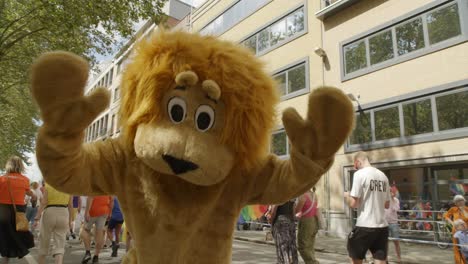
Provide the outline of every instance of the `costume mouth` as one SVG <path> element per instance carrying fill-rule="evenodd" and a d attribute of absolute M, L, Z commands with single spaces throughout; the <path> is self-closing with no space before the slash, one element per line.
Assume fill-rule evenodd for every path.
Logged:
<path fill-rule="evenodd" d="M 173 172 L 177 175 L 177 174 L 181 174 L 190 171 L 195 170 L 199 168 L 199 166 L 191 162 L 176 158 L 170 155 L 162 155 L 163 159 L 170 167 Z"/>

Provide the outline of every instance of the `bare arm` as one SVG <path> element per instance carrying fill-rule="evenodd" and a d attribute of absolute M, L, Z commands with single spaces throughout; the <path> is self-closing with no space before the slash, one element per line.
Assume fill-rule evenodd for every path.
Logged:
<path fill-rule="evenodd" d="M 48 194 L 47 189 L 45 189 L 43 195 L 42 199 L 41 199 L 39 208 L 35 218 L 36 221 L 39 221 L 41 219 L 42 215 L 43 212 L 48 203 Z"/>
<path fill-rule="evenodd" d="M 301 212 L 302 209 L 305 203 L 306 199 L 306 197 L 305 196 L 309 194 L 304 194 L 300 196 L 297 204 L 294 209 L 294 214 L 296 214 L 300 212 Z"/>
<path fill-rule="evenodd" d="M 358 208 L 360 204 L 360 198 L 357 198 L 352 196 L 348 196 L 346 199 L 346 201 L 349 207 L 354 208 Z"/>
<path fill-rule="evenodd" d="M 123 170 L 124 157 L 121 144 L 113 140 L 90 144 L 83 144 L 84 131 L 108 104 L 109 96 L 105 89 L 99 90 L 89 96 L 83 96 L 88 74 L 88 66 L 84 60 L 73 54 L 64 52 L 55 52 L 42 55 L 34 64 L 32 68 L 32 93 L 39 107 L 44 124 L 40 129 L 37 137 L 36 152 L 39 166 L 46 181 L 58 190 L 68 193 L 92 195 L 114 193 L 120 175 Z"/>

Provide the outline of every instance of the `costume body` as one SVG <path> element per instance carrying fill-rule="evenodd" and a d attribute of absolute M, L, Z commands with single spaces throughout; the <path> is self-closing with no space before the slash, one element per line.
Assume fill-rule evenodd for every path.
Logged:
<path fill-rule="evenodd" d="M 107 105 L 110 96 L 102 88 L 87 96 L 82 95 L 87 76 L 87 64 L 77 56 L 64 52 L 48 53 L 37 60 L 32 71 L 32 92 L 41 110 L 44 125 L 39 130 L 36 153 L 39 165 L 46 181 L 61 191 L 84 195 L 117 195 L 126 223 L 135 241 L 135 248 L 124 258 L 124 263 L 230 263 L 233 230 L 241 208 L 248 204 L 279 204 L 296 197 L 312 187 L 332 164 L 334 155 L 352 130 L 354 117 L 352 104 L 342 92 L 335 88 L 319 88 L 309 98 L 309 111 L 305 120 L 292 108 L 283 113 L 283 122 L 291 143 L 290 160 L 282 160 L 266 152 L 274 122 L 275 105 L 278 99 L 276 87 L 271 77 L 262 70 L 262 65 L 247 49 L 214 38 L 181 32 L 171 33 L 162 32 L 137 50 L 137 55 L 124 74 L 123 81 L 121 114 L 123 134 L 120 138 L 83 144 L 84 130 Z"/>

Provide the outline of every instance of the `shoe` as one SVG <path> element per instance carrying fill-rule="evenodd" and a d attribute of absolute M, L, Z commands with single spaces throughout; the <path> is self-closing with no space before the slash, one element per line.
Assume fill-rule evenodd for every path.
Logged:
<path fill-rule="evenodd" d="M 118 253 L 119 246 L 120 245 L 116 244 L 112 246 L 112 250 L 111 257 L 117 257 L 117 251 Z"/>
<path fill-rule="evenodd" d="M 87 264 L 90 259 L 91 261 L 91 254 L 86 253 L 84 257 L 83 258 L 81 263 L 83 264 Z"/>
<path fill-rule="evenodd" d="M 93 264 L 95 263 L 99 263 L 99 259 L 98 256 L 94 255 L 96 256 L 93 256 L 92 261 Z"/>
<path fill-rule="evenodd" d="M 71 233 L 71 237 L 75 240 L 76 238 L 76 234 L 75 233 Z"/>

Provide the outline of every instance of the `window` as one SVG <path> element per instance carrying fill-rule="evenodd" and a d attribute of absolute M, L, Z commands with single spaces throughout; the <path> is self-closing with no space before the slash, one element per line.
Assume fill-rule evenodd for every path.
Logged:
<path fill-rule="evenodd" d="M 384 107 L 380 106 L 375 106 L 371 109 L 367 109 L 363 106 L 366 112 L 361 111 L 356 114 L 356 122 L 354 130 L 349 138 L 345 150 L 350 151 L 400 145 L 411 143 L 417 143 L 468 136 L 468 86 L 455 88 L 449 86 L 438 92 L 431 91 L 431 95 L 422 96 L 418 94 L 418 99 L 410 98 L 405 100 L 399 99 L 399 103 L 386 103 Z M 446 92 L 447 89 L 452 91 Z"/>
<path fill-rule="evenodd" d="M 257 35 L 255 35 L 251 37 L 243 42 L 244 45 L 255 53 L 256 51 L 257 39 Z"/>
<path fill-rule="evenodd" d="M 252 49 L 257 55 L 282 44 L 304 32 L 305 32 L 304 10 L 302 6 L 301 8 L 291 13 L 277 21 L 259 31 L 242 42 L 243 45 Z"/>
<path fill-rule="evenodd" d="M 276 132 L 272 135 L 271 152 L 279 156 L 284 156 L 289 154 L 287 136 L 285 130 L 280 130 L 282 131 Z"/>
<path fill-rule="evenodd" d="M 371 120 L 370 116 L 370 112 L 362 112 L 357 115 L 356 114 L 356 118 L 355 122 L 356 122 L 354 131 L 351 135 L 349 140 L 351 145 L 357 144 L 361 144 L 368 143 L 372 141 Z"/>
<path fill-rule="evenodd" d="M 428 27 L 429 36 L 429 40 L 430 44 L 434 44 L 452 38 L 461 34 L 461 27 L 460 22 L 459 11 L 457 3 L 454 3 L 448 6 L 427 14 L 426 19 Z"/>
<path fill-rule="evenodd" d="M 437 114 L 439 126 L 439 130 L 443 131 L 444 130 L 455 129 L 459 128 L 468 127 L 468 90 L 460 93 L 454 93 L 442 96 L 436 97 Z"/>
<path fill-rule="evenodd" d="M 110 70 L 109 75 L 109 86 L 112 85 L 113 81 L 113 76 L 114 70 L 113 66 Z"/>
<path fill-rule="evenodd" d="M 113 114 L 111 118 L 110 131 L 110 132 L 111 137 L 114 133 L 114 124 L 115 114 Z"/>
<path fill-rule="evenodd" d="M 430 99 L 426 99 L 421 101 L 411 103 L 403 104 L 404 130 L 404 136 L 410 136 L 433 132 L 433 124 L 431 107 L 431 103 Z"/>
<path fill-rule="evenodd" d="M 375 141 L 382 140 L 400 137 L 400 128 L 399 115 L 398 106 L 387 108 L 388 109 L 378 110 L 374 111 L 375 135 Z"/>
<path fill-rule="evenodd" d="M 241 0 L 238 1 L 210 23 L 200 30 L 200 33 L 204 34 L 208 34 L 219 35 L 223 33 L 250 15 L 255 12 L 266 4 L 272 0 L 254 0 L 256 1 L 248 0 Z"/>
<path fill-rule="evenodd" d="M 117 86 L 114 91 L 114 96 L 113 101 L 115 102 L 119 100 L 120 98 L 120 86 Z"/>
<path fill-rule="evenodd" d="M 466 36 L 463 38 L 454 39 L 462 35 L 459 2 L 462 0 L 453 0 L 448 3 L 438 6 L 431 4 L 432 7 L 425 11 L 420 13 L 410 14 L 405 18 L 384 28 L 343 44 L 342 49 L 343 57 L 343 79 L 351 78 L 395 64 L 427 53 L 454 45 L 467 40 Z M 454 40 L 442 46 L 433 47 L 433 45 L 449 40 Z"/>
<path fill-rule="evenodd" d="M 359 42 L 355 43 L 349 45 L 345 47 L 344 51 L 345 55 L 346 67 L 346 73 L 349 73 L 354 72 L 360 69 L 367 67 L 366 50 L 365 44 L 364 40 Z"/>
<path fill-rule="evenodd" d="M 396 27 L 396 31 L 397 45 L 398 55 L 403 55 L 422 48 L 424 47 L 424 37 L 422 19 L 420 18 L 415 19 L 415 20 L 408 22 Z"/>
<path fill-rule="evenodd" d="M 388 30 L 381 33 L 375 35 L 369 38 L 370 60 L 371 65 L 373 65 L 393 58 L 393 47 L 392 34 L 390 30 Z"/>
<path fill-rule="evenodd" d="M 277 80 L 279 91 L 281 96 L 291 95 L 292 96 L 302 94 L 302 92 L 306 92 L 309 90 L 308 83 L 307 72 L 306 61 L 305 61 L 281 71 L 273 76 Z"/>

